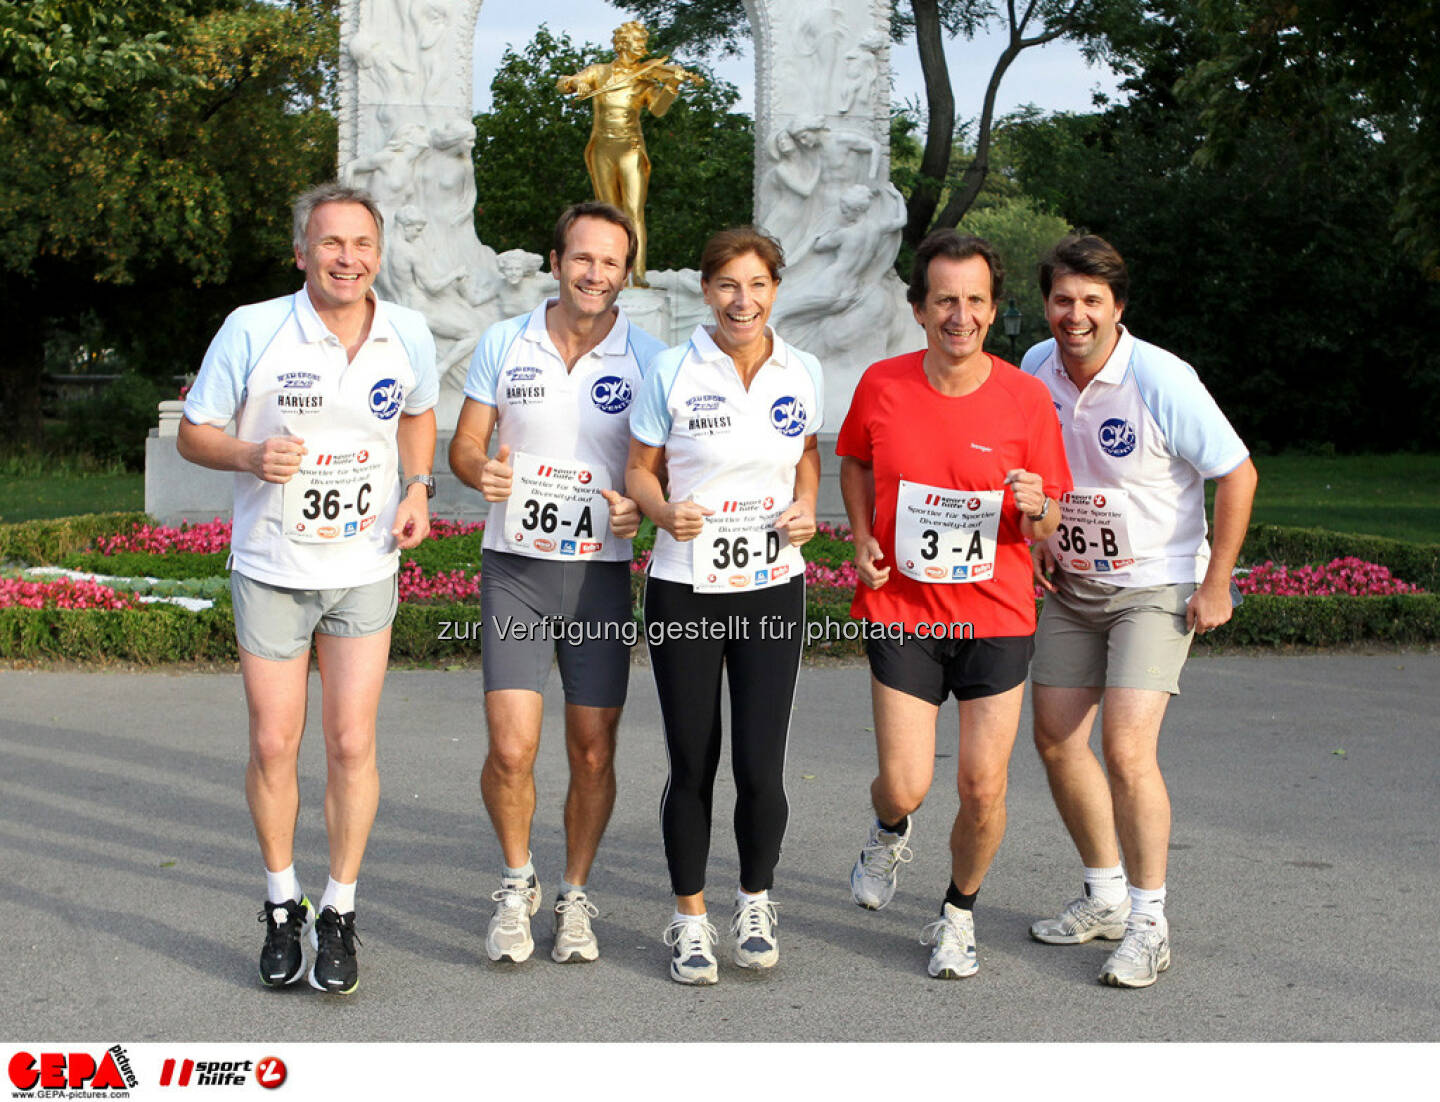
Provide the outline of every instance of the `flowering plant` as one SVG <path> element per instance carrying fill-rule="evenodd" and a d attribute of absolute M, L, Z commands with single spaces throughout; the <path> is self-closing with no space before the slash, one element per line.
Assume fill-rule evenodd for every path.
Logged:
<path fill-rule="evenodd" d="M 1423 593 L 1423 589 L 1394 577 L 1388 568 L 1353 557 L 1336 558 L 1324 566 L 1303 566 L 1292 569 L 1269 560 L 1244 573 L 1237 572 L 1236 583 L 1242 593 L 1287 596 L 1306 596 L 1343 595 L 1366 596 Z"/>
<path fill-rule="evenodd" d="M 120 533 L 96 538 L 95 550 L 106 556 L 127 552 L 162 554 L 173 552 L 188 552 L 205 554 L 225 551 L 229 548 L 231 536 L 231 523 L 219 517 L 209 522 L 193 525 L 187 523 L 175 527 L 135 523 L 129 533 Z"/>
<path fill-rule="evenodd" d="M 75 581 L 67 578 L 54 581 L 36 582 L 14 577 L 2 577 L 0 581 L 0 608 L 15 606 L 37 609 L 50 608 L 73 609 L 107 609 L 120 610 L 137 608 L 137 603 L 132 595 L 122 594 L 111 588 L 91 581 Z"/>

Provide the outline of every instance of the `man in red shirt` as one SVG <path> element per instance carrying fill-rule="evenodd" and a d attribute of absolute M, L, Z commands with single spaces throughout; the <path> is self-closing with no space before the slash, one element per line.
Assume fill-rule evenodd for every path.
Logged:
<path fill-rule="evenodd" d="M 1026 541 L 1047 539 L 1060 520 L 1056 499 L 1071 487 L 1058 421 L 1044 385 L 983 350 L 1004 279 L 994 248 L 981 239 L 944 230 L 931 234 L 919 247 L 907 298 L 927 337 L 927 349 L 876 363 L 862 376 L 838 440 L 842 490 L 854 538 L 859 577 L 851 614 L 865 621 L 879 766 L 870 790 L 876 818 L 851 875 L 852 894 L 860 906 L 879 910 L 894 896 L 898 864 L 911 860 L 909 815 L 920 806 L 932 781 L 938 708 L 952 692 L 959 702 L 958 786 L 961 804 L 951 835 L 952 873 L 939 919 L 926 928 L 924 939 L 935 947 L 927 970 L 936 978 L 962 978 L 978 970 L 973 924 L 974 897 L 1004 835 L 1006 782 L 1035 631 L 1033 584 Z"/>

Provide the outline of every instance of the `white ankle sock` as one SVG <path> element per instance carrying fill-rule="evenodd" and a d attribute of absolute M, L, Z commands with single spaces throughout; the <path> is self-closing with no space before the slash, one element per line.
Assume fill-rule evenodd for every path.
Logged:
<path fill-rule="evenodd" d="M 510 879 L 527 880 L 535 875 L 533 860 L 527 858 L 526 864 L 519 868 L 512 868 L 508 866 L 502 866 L 503 871 L 502 874 L 505 879 Z"/>
<path fill-rule="evenodd" d="M 1166 897 L 1166 888 L 1163 883 L 1158 889 L 1144 889 L 1132 885 L 1129 890 L 1132 906 L 1131 919 L 1146 918 L 1154 922 L 1163 929 L 1168 926 L 1164 912 L 1164 905 Z"/>
<path fill-rule="evenodd" d="M 757 902 L 768 900 L 768 890 L 753 894 L 745 892 L 743 889 L 737 889 L 736 895 L 737 907 L 742 907 Z"/>
<path fill-rule="evenodd" d="M 268 902 L 279 903 L 299 900 L 302 894 L 293 863 L 275 873 L 266 868 L 266 878 L 267 886 L 266 897 Z"/>
<path fill-rule="evenodd" d="M 1084 867 L 1084 881 L 1088 896 L 1106 905 L 1117 905 L 1126 898 L 1126 880 L 1122 865 L 1106 868 Z"/>
<path fill-rule="evenodd" d="M 328 882 L 318 909 L 322 911 L 328 906 L 332 908 L 339 914 L 343 915 L 355 911 L 356 882 L 341 884 L 331 877 Z"/>

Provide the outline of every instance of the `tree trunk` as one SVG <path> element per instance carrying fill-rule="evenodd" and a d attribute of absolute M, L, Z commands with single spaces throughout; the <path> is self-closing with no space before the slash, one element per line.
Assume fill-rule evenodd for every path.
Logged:
<path fill-rule="evenodd" d="M 907 202 L 908 219 L 904 232 L 904 241 L 913 247 L 923 239 L 929 228 L 944 187 L 952 150 L 955 110 L 939 15 L 939 0 L 912 0 L 917 44 L 926 88 L 928 113 L 926 143 L 914 189 Z"/>

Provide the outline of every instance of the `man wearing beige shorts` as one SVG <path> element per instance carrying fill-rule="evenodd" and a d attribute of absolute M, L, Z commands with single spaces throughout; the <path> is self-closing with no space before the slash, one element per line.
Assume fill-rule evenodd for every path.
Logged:
<path fill-rule="evenodd" d="M 1084 891 L 1055 918 L 1034 922 L 1030 935 L 1049 944 L 1081 944 L 1097 938 L 1122 939 L 1100 971 L 1100 982 L 1122 987 L 1148 987 L 1171 964 L 1169 930 L 1164 908 L 1171 815 L 1156 752 L 1160 727 L 1194 636 L 1224 624 L 1232 614 L 1230 577 L 1247 528 L 1257 477 L 1246 448 L 1188 363 L 1130 334 L 1119 322 L 1128 298 L 1128 275 L 1118 251 L 1095 235 L 1064 238 L 1040 265 L 1040 281 L 1053 338 L 1029 350 L 1022 367 L 1047 385 L 1060 420 L 1075 489 L 1062 496 L 1060 528 L 1033 552 L 1038 580 L 1047 593 L 1036 634 L 1032 666 L 1034 737 L 1059 811 L 1084 864 Z M 1216 479 L 1213 544 L 1207 539 L 1203 483 Z M 1103 768 L 1089 744 L 1097 710 L 1101 715 Z"/>

